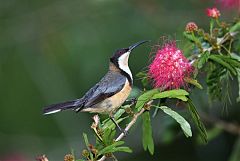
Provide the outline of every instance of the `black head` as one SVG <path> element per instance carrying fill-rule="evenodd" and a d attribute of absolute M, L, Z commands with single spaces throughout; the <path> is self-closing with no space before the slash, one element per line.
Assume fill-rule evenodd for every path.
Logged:
<path fill-rule="evenodd" d="M 116 65 L 120 64 L 119 63 L 119 58 L 125 54 L 129 55 L 133 49 L 146 42 L 149 42 L 149 40 L 146 41 L 146 40 L 142 41 L 136 43 L 132 45 L 127 48 L 124 48 L 116 50 L 113 55 L 110 59 L 110 61 Z M 127 59 L 126 61 L 128 61 Z"/>
<path fill-rule="evenodd" d="M 116 65 L 118 64 L 118 60 L 121 56 L 129 51 L 129 48 L 121 48 L 123 49 L 119 49 L 115 51 L 113 55 L 110 59 L 110 61 Z"/>

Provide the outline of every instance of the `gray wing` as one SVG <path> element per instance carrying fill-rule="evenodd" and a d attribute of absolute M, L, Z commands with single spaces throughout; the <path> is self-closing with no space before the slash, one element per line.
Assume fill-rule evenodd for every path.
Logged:
<path fill-rule="evenodd" d="M 102 80 L 98 83 L 85 94 L 84 98 L 85 102 L 84 107 L 90 107 L 100 102 L 109 97 L 110 97 L 121 90 L 125 84 L 127 78 L 119 73 L 109 72 L 101 79 Z"/>

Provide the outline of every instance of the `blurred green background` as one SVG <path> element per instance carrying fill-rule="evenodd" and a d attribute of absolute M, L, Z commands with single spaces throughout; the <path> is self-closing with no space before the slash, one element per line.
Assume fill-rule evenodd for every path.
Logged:
<path fill-rule="evenodd" d="M 46 105 L 80 97 L 105 74 L 108 68 L 108 59 L 116 49 L 126 47 L 140 40 L 153 40 L 152 44 L 143 45 L 134 51 L 130 58 L 130 66 L 134 75 L 147 67 L 151 45 L 157 42 L 161 36 L 170 36 L 179 40 L 179 46 L 183 45 L 182 32 L 187 22 L 194 21 L 200 26 L 207 28 L 208 19 L 205 14 L 205 8 L 214 5 L 214 1 L 200 0 L 173 0 L 169 1 L 165 0 L 84 0 L 37 0 L 33 1 L 25 0 L 1 0 L 0 5 L 0 160 L 4 161 L 8 158 L 15 158 L 10 161 L 20 161 L 21 156 L 24 160 L 33 160 L 37 155 L 46 154 L 51 161 L 63 160 L 64 155 L 74 149 L 75 153 L 79 158 L 84 147 L 82 136 L 83 132 L 90 133 L 91 119 L 92 115 L 83 113 L 77 114 L 71 111 L 64 112 L 49 116 L 42 116 L 42 107 Z M 186 139 L 174 121 L 163 115 L 153 120 L 155 144 L 155 155 L 151 156 L 143 150 L 141 140 L 141 123 L 135 126 L 126 139 L 127 144 L 134 150 L 133 154 L 119 154 L 119 160 L 135 160 L 194 161 L 223 161 L 228 160 L 232 153 L 236 137 L 227 133 L 222 133 L 209 142 L 206 146 L 196 144 L 196 138 Z M 231 120 L 237 120 L 239 112 L 238 105 L 233 103 L 230 107 L 227 115 L 223 114 L 219 104 L 213 105 L 209 112 Z M 196 91 L 194 99 L 199 108 L 209 107 L 205 90 L 200 93 Z M 234 17 L 234 11 L 225 11 L 223 18 L 227 20 Z M 135 79 L 134 84 L 140 87 L 140 81 Z"/>

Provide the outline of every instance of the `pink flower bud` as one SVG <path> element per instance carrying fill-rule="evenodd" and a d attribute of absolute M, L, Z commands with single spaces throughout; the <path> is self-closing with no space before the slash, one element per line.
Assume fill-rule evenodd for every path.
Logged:
<path fill-rule="evenodd" d="M 185 31 L 189 32 L 193 32 L 198 30 L 198 26 L 193 22 L 189 22 L 189 24 L 188 22 L 185 28 Z"/>
<path fill-rule="evenodd" d="M 221 15 L 219 10 L 217 8 L 213 7 L 214 8 L 208 8 L 206 9 L 206 13 L 208 17 L 216 18 L 216 20 L 219 16 L 220 18 L 220 14 Z"/>

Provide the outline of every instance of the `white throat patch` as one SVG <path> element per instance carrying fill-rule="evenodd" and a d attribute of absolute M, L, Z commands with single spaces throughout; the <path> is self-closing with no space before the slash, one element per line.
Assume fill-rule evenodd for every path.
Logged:
<path fill-rule="evenodd" d="M 119 57 L 118 62 L 120 70 L 121 69 L 128 74 L 129 74 L 129 75 L 133 81 L 132 74 L 128 65 L 128 60 L 130 52 L 127 52 L 125 53 Z"/>

